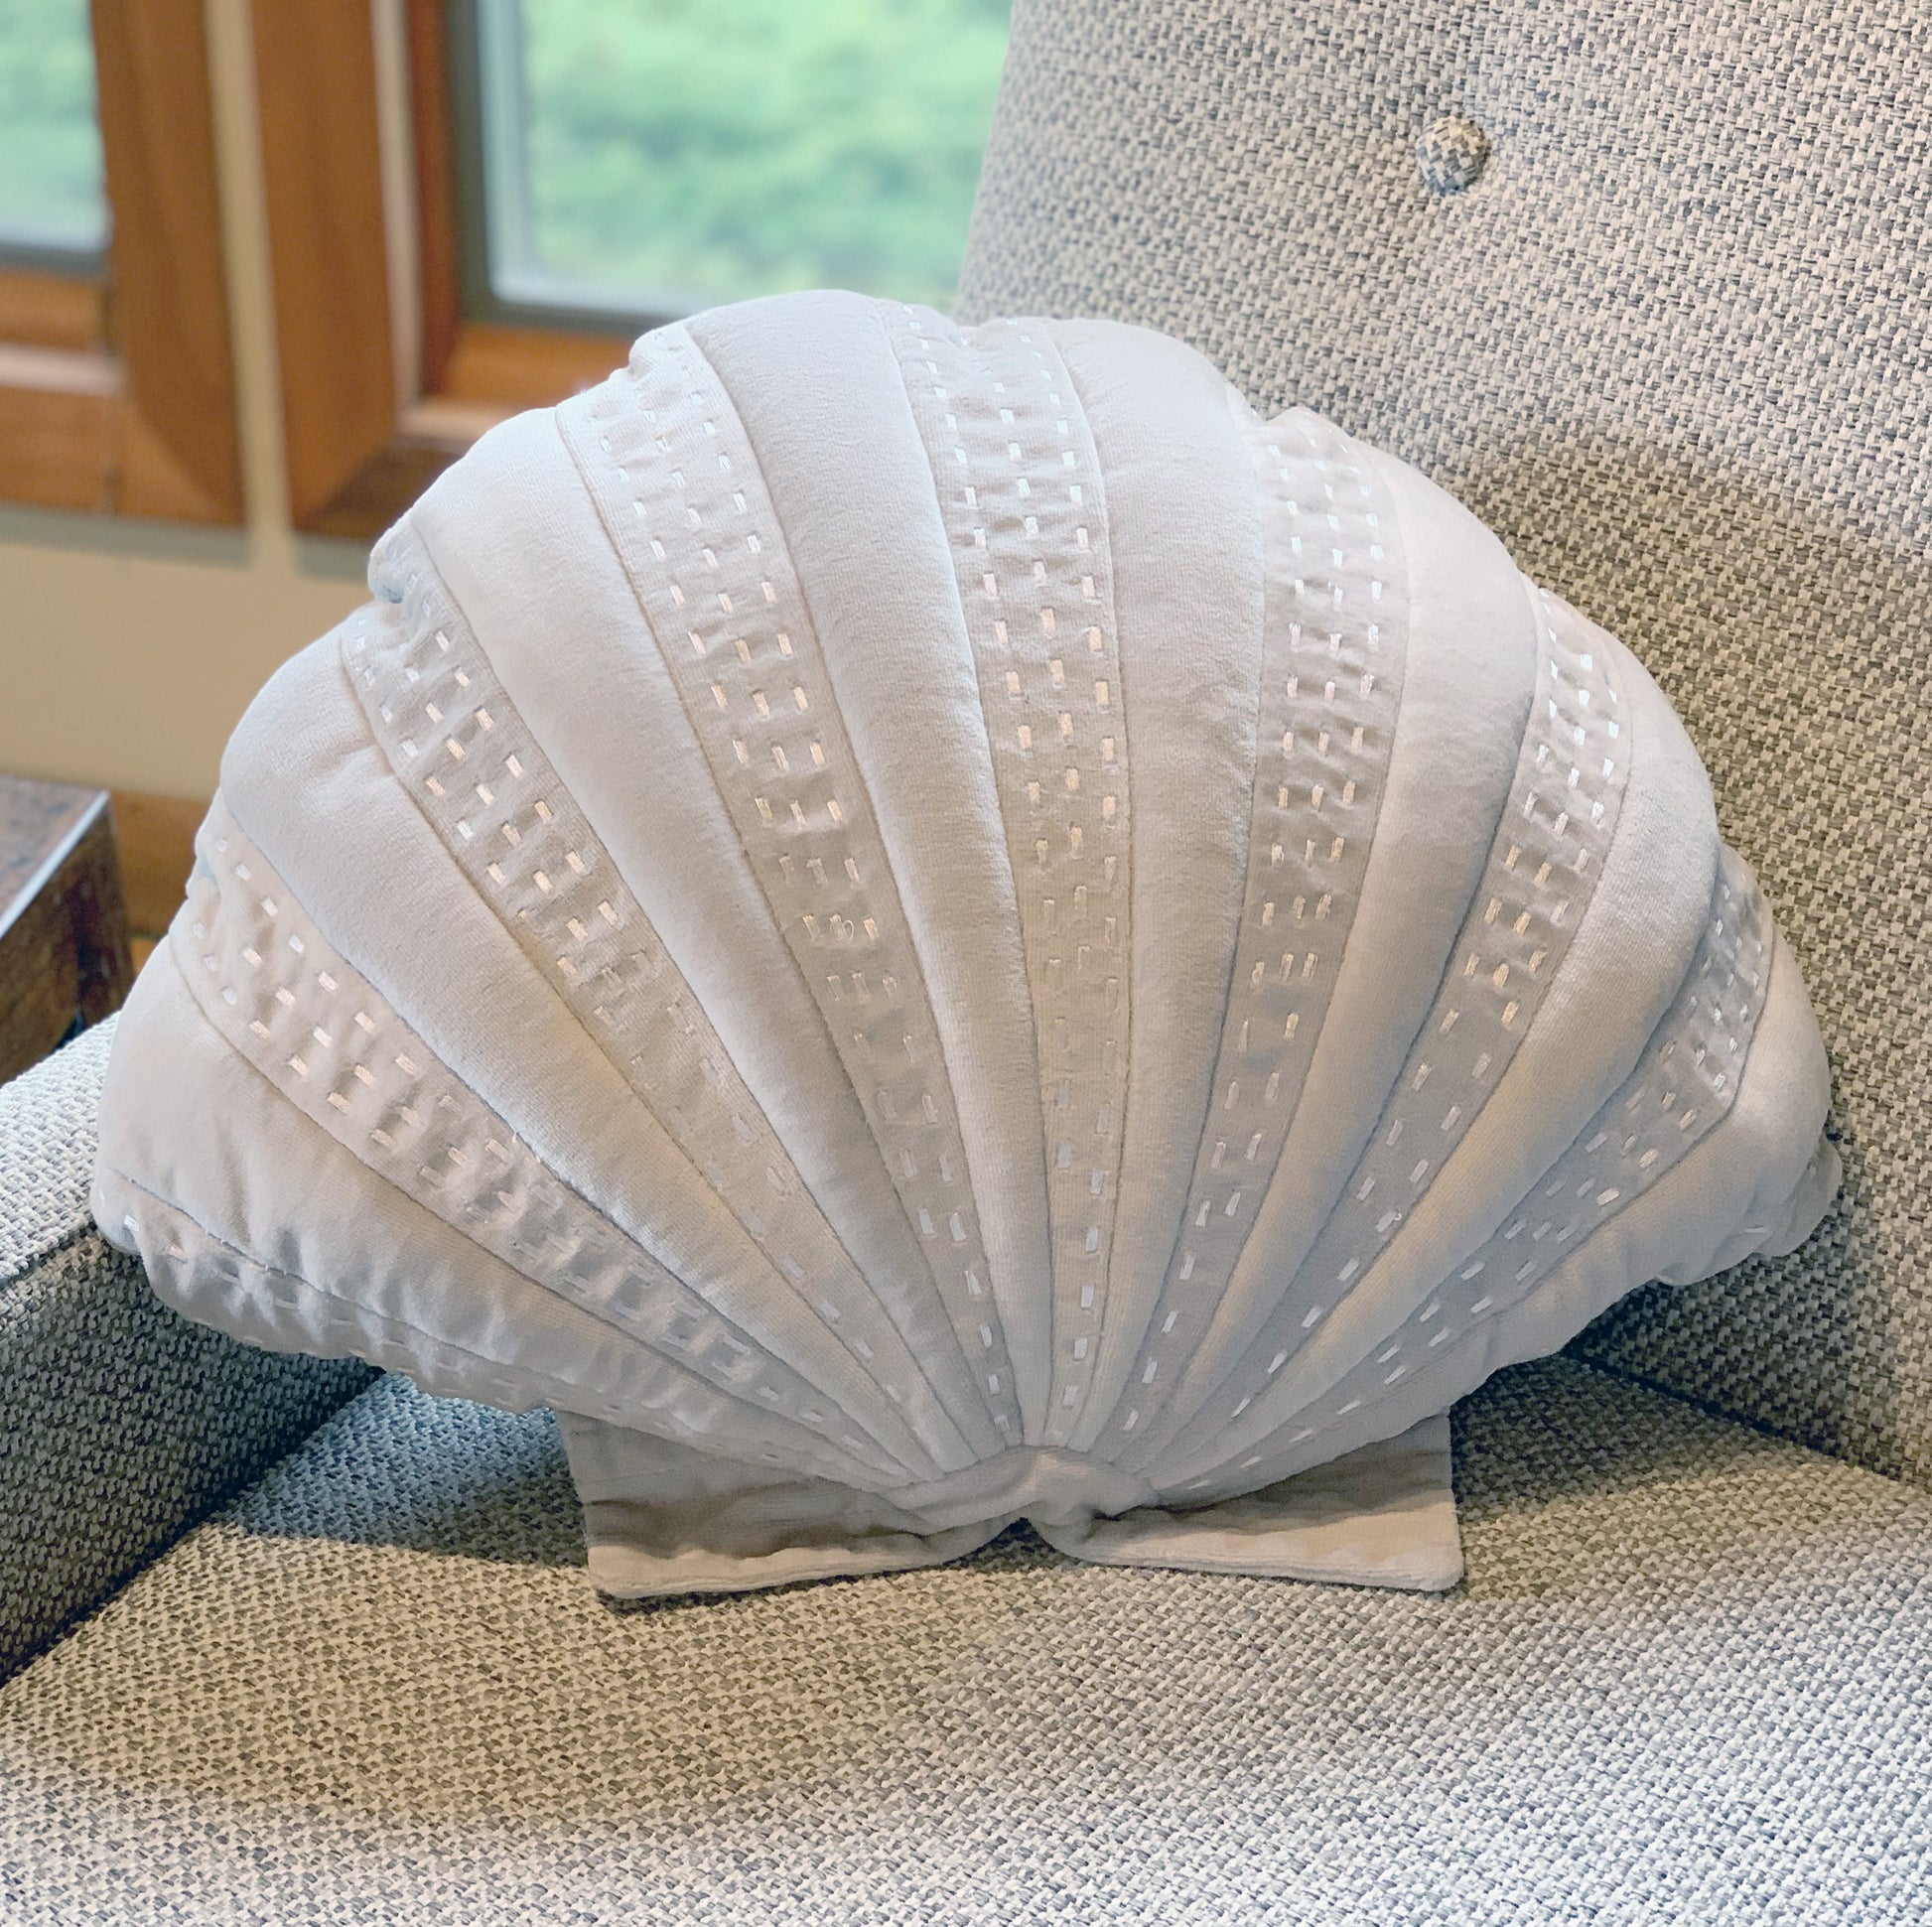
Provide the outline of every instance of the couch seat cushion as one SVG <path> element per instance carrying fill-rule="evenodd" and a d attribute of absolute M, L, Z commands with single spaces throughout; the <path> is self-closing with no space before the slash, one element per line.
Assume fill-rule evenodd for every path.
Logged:
<path fill-rule="evenodd" d="M 958 1566 L 748 1595 L 613 1608 L 586 1582 L 576 1510 L 551 1420 L 430 1399 L 386 1378 L 0 1692 L 0 1912 L 8 1922 L 459 1920 L 790 1922 L 1290 1919 L 1311 1922 L 1914 1919 L 1932 1863 L 1932 1500 L 1878 1477 L 1716 1419 L 1566 1358 L 1508 1370 L 1456 1411 L 1456 1456 L 1468 1574 L 1456 1591 L 1434 1596 L 1070 1563 L 1017 1530 Z"/>

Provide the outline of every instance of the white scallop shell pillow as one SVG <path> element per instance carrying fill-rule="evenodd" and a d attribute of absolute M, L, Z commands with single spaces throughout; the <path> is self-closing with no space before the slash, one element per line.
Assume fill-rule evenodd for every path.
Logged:
<path fill-rule="evenodd" d="M 1106 322 L 996 322 L 964 333 L 929 311 L 820 293 L 723 308 L 649 335 L 605 385 L 489 433 L 378 545 L 370 604 L 276 674 L 232 738 L 186 904 L 120 1022 L 105 1096 L 95 1214 L 183 1312 L 268 1346 L 372 1359 L 443 1393 L 559 1412 L 600 1586 L 620 1595 L 737 1587 L 945 1560 L 1024 1518 L 1088 1559 L 1442 1586 L 1458 1575 L 1445 1412 L 1501 1364 L 1556 1349 L 1622 1293 L 1796 1244 L 1835 1189 L 1825 1056 L 1798 972 L 1746 868 L 1721 841 L 1703 767 L 1655 683 L 1617 640 L 1520 574 L 1496 539 L 1426 479 L 1300 408 L 1265 423 L 1188 347 Z"/>

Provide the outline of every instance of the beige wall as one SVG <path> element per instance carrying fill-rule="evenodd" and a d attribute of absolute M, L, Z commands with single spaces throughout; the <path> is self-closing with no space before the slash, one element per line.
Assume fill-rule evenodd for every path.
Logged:
<path fill-rule="evenodd" d="M 296 537 L 288 526 L 280 473 L 281 449 L 267 255 L 247 36 L 247 0 L 208 0 L 217 137 L 249 517 L 246 530 L 214 533 L 0 507 L 0 770 L 202 798 L 213 789 L 221 747 L 249 698 L 283 658 L 326 629 L 363 599 L 361 545 Z"/>

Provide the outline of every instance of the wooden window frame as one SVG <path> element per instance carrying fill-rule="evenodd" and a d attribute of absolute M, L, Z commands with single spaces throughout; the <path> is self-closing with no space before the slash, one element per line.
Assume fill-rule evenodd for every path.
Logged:
<path fill-rule="evenodd" d="M 92 0 L 92 31 L 106 197 L 114 217 L 102 276 L 0 265 L 0 499 L 39 506 L 220 525 L 240 523 L 244 513 L 204 0 Z"/>
<path fill-rule="evenodd" d="M 252 11 L 291 520 L 303 532 L 365 538 L 380 532 L 490 424 L 522 408 L 551 404 L 623 364 L 630 337 L 473 320 L 463 313 L 449 76 L 449 44 L 445 0 L 400 0 L 399 56 L 405 68 L 408 160 L 384 152 L 378 9 L 331 0 L 255 0 Z M 395 180 L 405 168 L 411 246 L 397 248 Z"/>

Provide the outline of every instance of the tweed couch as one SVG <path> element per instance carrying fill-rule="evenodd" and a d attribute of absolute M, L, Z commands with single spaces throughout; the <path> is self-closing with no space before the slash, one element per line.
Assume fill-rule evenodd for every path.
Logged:
<path fill-rule="evenodd" d="M 1923 1921 L 1932 1912 L 1932 953 L 1926 938 L 1932 763 L 1928 300 L 1932 61 L 1914 24 L 1871 3 L 1503 0 L 1481 7 L 1262 0 L 1021 0 L 960 300 L 961 312 L 1106 312 L 1193 339 L 1265 409 L 1300 399 L 1433 474 L 1495 527 L 1527 569 L 1626 638 L 1666 683 L 1712 767 L 1725 833 L 1757 867 L 1801 956 L 1835 1059 L 1845 1194 L 1807 1248 L 1693 1288 L 1637 1294 L 1555 1358 L 1505 1371 L 1453 1415 L 1467 1580 L 1442 1597 L 1070 1564 L 1019 1530 L 951 1568 L 622 1611 L 595 1598 L 553 1421 L 426 1398 L 400 1378 L 252 1351 L 174 1317 L 86 1220 L 103 1027 L 0 1095 L 0 1921 L 1408 1922 Z"/>

